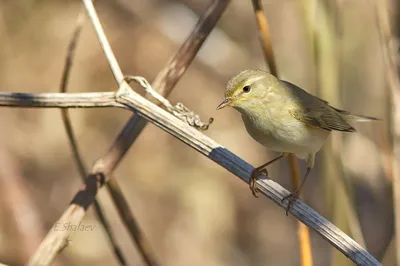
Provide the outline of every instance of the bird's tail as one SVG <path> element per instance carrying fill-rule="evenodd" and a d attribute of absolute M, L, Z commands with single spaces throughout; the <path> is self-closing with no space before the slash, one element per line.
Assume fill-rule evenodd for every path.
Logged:
<path fill-rule="evenodd" d="M 343 114 L 342 116 L 347 120 L 360 122 L 375 121 L 380 120 L 380 119 L 373 117 L 363 115 L 359 115 L 348 113 L 350 114 Z"/>
<path fill-rule="evenodd" d="M 359 122 L 376 121 L 381 119 L 373 117 L 362 115 L 353 114 L 347 111 L 336 108 L 331 106 L 334 109 L 346 120 L 349 121 L 355 121 Z"/>

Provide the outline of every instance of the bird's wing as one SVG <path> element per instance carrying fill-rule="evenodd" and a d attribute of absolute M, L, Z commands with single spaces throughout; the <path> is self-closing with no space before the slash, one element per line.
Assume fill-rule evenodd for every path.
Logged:
<path fill-rule="evenodd" d="M 289 108 L 289 113 L 295 118 L 300 121 L 301 121 L 310 126 L 330 131 L 333 130 L 348 132 L 352 132 L 356 131 L 352 126 L 348 124 L 341 114 L 347 114 L 348 112 L 337 109 L 330 106 L 327 101 L 321 99 L 308 93 L 302 89 L 295 85 L 285 81 L 282 81 L 284 85 L 291 88 L 291 92 L 292 96 L 291 98 L 296 99 L 288 106 L 294 106 L 291 108 Z"/>
<path fill-rule="evenodd" d="M 312 109 L 308 108 L 300 109 L 296 108 L 296 110 L 289 110 L 289 113 L 295 118 L 300 121 L 301 121 L 310 126 L 330 131 L 333 130 L 348 132 L 352 132 L 357 131 L 353 127 L 348 124 L 341 116 L 341 115 L 327 105 L 325 108 L 319 110 L 313 107 Z"/>

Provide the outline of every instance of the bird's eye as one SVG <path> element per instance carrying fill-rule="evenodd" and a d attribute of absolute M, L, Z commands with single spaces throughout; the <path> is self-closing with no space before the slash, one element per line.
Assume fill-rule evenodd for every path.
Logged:
<path fill-rule="evenodd" d="M 251 90 L 250 86 L 246 85 L 248 86 L 244 86 L 243 88 L 243 92 L 247 93 L 250 92 L 250 88 Z"/>

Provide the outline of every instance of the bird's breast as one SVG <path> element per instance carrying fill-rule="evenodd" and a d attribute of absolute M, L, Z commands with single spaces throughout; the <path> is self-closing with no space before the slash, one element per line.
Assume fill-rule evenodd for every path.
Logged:
<path fill-rule="evenodd" d="M 282 110 L 275 110 L 273 107 L 263 112 L 263 115 L 247 114 L 241 114 L 247 131 L 251 137 L 261 144 L 277 152 L 286 152 L 293 153 L 302 158 L 306 158 L 311 153 L 316 153 L 322 146 L 330 132 L 319 129 L 310 127 L 296 119 L 287 112 Z"/>

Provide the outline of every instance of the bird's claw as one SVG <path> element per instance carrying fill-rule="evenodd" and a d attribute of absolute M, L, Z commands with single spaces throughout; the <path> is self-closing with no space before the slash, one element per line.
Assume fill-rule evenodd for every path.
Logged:
<path fill-rule="evenodd" d="M 256 183 L 259 174 L 263 173 L 268 176 L 268 172 L 267 169 L 262 169 L 260 170 L 256 168 L 257 169 L 254 169 L 251 175 L 249 182 L 249 187 L 252 192 L 253 196 L 257 198 L 258 198 L 258 195 L 259 191 L 257 187 L 256 188 Z"/>
<path fill-rule="evenodd" d="M 297 192 L 296 192 L 289 194 L 290 195 L 284 197 L 281 201 L 281 203 L 284 203 L 285 200 L 288 200 L 288 204 L 286 210 L 286 214 L 288 217 L 288 213 L 293 204 L 294 201 L 298 199 L 299 195 L 299 193 Z"/>

